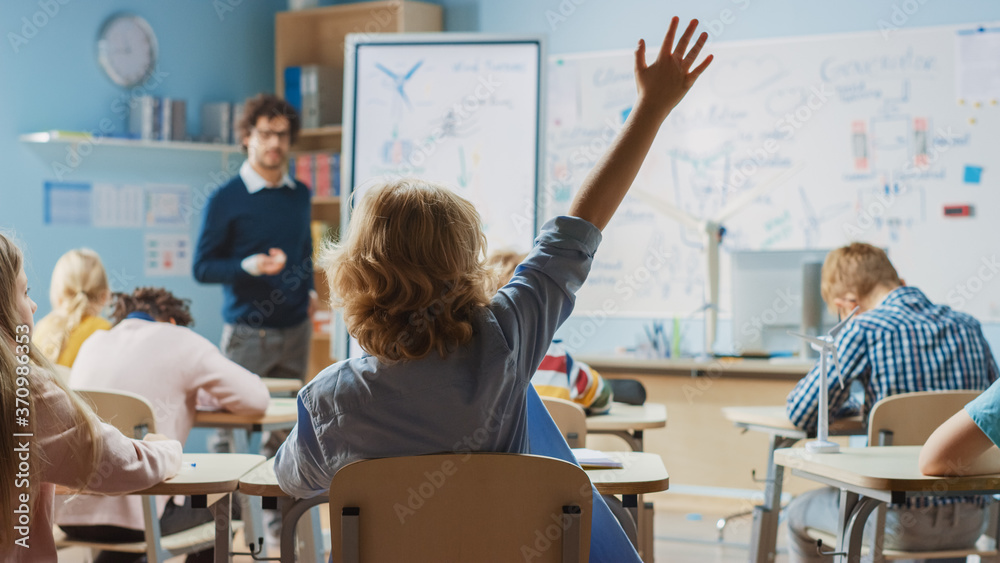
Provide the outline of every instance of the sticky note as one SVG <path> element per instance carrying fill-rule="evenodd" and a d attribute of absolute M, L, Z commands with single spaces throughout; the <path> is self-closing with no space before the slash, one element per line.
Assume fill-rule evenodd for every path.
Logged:
<path fill-rule="evenodd" d="M 964 182 L 971 184 L 978 184 L 981 182 L 982 168 L 978 166 L 966 165 L 964 173 Z"/>

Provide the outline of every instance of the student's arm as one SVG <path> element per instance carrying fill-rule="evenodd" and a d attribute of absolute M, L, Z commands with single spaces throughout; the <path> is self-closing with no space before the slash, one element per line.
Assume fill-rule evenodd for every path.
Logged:
<path fill-rule="evenodd" d="M 708 37 L 707 33 L 702 33 L 692 48 L 684 54 L 699 22 L 692 20 L 675 47 L 673 43 L 678 26 L 678 18 L 674 16 L 655 62 L 647 66 L 645 55 L 645 43 L 641 39 L 635 53 L 635 77 L 638 94 L 638 99 L 622 129 L 606 152 L 585 179 L 569 211 L 569 215 L 582 218 L 602 230 L 609 222 L 634 180 L 662 123 L 670 112 L 679 102 L 712 60 L 711 54 L 698 67 L 692 67 Z"/>
<path fill-rule="evenodd" d="M 229 412 L 239 414 L 254 415 L 263 414 L 269 405 L 270 394 L 260 377 L 227 358 L 207 339 L 184 327 L 175 327 L 174 335 L 177 339 L 175 346 L 190 358 L 189 371 L 190 382 L 189 389 L 202 391 L 211 397 L 214 402 L 211 406 L 217 406 Z"/>
<path fill-rule="evenodd" d="M 303 400 L 303 393 L 308 393 L 308 388 L 304 388 L 299 394 L 297 401 L 298 411 L 298 421 L 275 455 L 274 470 L 280 488 L 294 498 L 311 498 L 319 495 L 328 490 L 334 474 L 344 464 L 341 460 L 327 459 L 319 443 L 312 418 Z M 325 435 L 329 437 L 329 431 Z"/>
<path fill-rule="evenodd" d="M 144 441 L 130 439 L 108 424 L 98 423 L 100 451 L 97 468 L 86 465 L 84 452 L 93 445 L 85 425 L 75 423 L 74 410 L 69 398 L 63 390 L 51 382 L 40 382 L 34 389 L 35 397 L 36 437 L 43 456 L 41 480 L 77 489 L 82 488 L 105 493 L 125 493 L 149 487 L 177 474 L 180 470 L 182 451 L 180 442 L 173 440 Z M 88 483 L 82 481 L 89 477 Z"/>
<path fill-rule="evenodd" d="M 229 215 L 223 203 L 219 201 L 218 192 L 210 196 L 205 212 L 200 234 L 193 259 L 193 274 L 196 280 L 202 283 L 221 283 L 230 284 L 244 276 L 251 276 L 242 267 L 243 256 L 234 256 L 230 255 Z"/>
<path fill-rule="evenodd" d="M 977 475 L 1000 472 L 1000 452 L 987 435 L 975 422 L 967 411 L 963 408 L 933 432 L 921 450 L 919 458 L 919 468 L 924 475 L 946 476 Z"/>

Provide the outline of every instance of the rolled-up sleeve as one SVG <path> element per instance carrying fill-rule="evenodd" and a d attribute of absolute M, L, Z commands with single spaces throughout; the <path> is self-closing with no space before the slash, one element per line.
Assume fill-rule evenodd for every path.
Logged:
<path fill-rule="evenodd" d="M 275 457 L 275 474 L 280 488 L 294 498 L 312 498 L 327 491 L 337 467 L 326 460 L 318 440 L 312 417 L 304 401 L 309 388 L 302 389 L 297 399 L 298 413 L 297 423 L 285 441 L 279 448 Z M 323 439 L 329 439 L 330 435 L 326 432 Z"/>
<path fill-rule="evenodd" d="M 548 349 L 556 330 L 571 315 L 575 302 L 575 295 L 588 276 L 601 236 L 601 231 L 585 220 L 573 217 L 556 217 L 544 225 L 529 255 L 517 268 L 514 277 L 495 295 L 491 307 L 510 348 L 515 351 L 519 362 L 518 373 L 527 378 L 533 374 Z"/>

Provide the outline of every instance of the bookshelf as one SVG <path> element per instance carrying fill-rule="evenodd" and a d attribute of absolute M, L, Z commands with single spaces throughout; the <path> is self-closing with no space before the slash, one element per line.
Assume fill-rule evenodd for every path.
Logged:
<path fill-rule="evenodd" d="M 343 74 L 345 55 L 345 38 L 348 33 L 434 32 L 443 30 L 443 12 L 440 6 L 422 2 L 403 0 L 381 0 L 368 2 L 360 2 L 278 13 L 275 19 L 275 90 L 280 97 L 285 95 L 284 73 L 287 66 L 320 65 L 339 69 Z M 292 149 L 293 155 L 314 152 L 341 152 L 342 130 L 339 124 L 312 129 L 303 129 Z M 331 357 L 330 335 L 314 332 L 307 376 L 309 380 L 336 360 Z M 328 224 L 333 232 L 340 232 L 340 196 L 313 198 L 312 219 Z M 316 272 L 315 285 L 324 306 L 328 306 L 329 296 L 326 279 L 322 272 Z"/>

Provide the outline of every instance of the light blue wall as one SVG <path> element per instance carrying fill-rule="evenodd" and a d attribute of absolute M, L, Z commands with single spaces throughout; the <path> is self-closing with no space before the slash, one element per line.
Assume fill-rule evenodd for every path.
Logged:
<path fill-rule="evenodd" d="M 50 129 L 94 129 L 104 117 L 123 123 L 111 104 L 125 92 L 105 79 L 96 62 L 94 42 L 100 25 L 111 13 L 128 9 L 145 17 L 156 31 L 160 47 L 160 69 L 168 74 L 152 93 L 188 99 L 188 130 L 198 132 L 197 109 L 204 100 L 235 100 L 273 88 L 273 15 L 286 4 L 279 0 L 220 0 L 237 5 L 220 18 L 215 3 L 205 0 L 154 1 L 150 0 L 54 0 L 60 9 L 16 55 L 6 39 L 9 32 L 20 33 L 23 18 L 33 18 L 41 9 L 37 0 L 7 0 L 0 15 L 0 27 L 6 40 L 0 45 L 0 75 L 6 79 L 0 95 L 0 156 L 12 174 L 0 189 L 0 228 L 13 229 L 27 245 L 33 294 L 40 305 L 39 317 L 48 311 L 48 275 L 58 255 L 70 248 L 87 244 L 102 254 L 118 289 L 143 284 L 163 285 L 192 300 L 198 331 L 215 341 L 220 331 L 221 292 L 217 286 L 201 286 L 189 278 L 145 278 L 141 266 L 142 230 L 51 227 L 42 225 L 42 182 L 53 177 L 50 161 L 64 158 L 63 149 L 28 147 L 16 141 L 20 133 Z M 945 2 L 938 0 L 843 0 L 835 3 L 780 0 L 443 0 L 446 30 L 509 33 L 547 33 L 551 54 L 631 48 L 639 36 L 657 42 L 671 16 L 698 17 L 708 26 L 730 9 L 735 21 L 727 25 L 715 22 L 721 41 L 878 30 L 880 21 L 905 18 L 904 27 L 925 26 L 1000 20 L 1000 3 L 988 0 Z M 218 156 L 100 150 L 87 157 L 69 177 L 84 181 L 188 183 L 199 193 L 214 184 L 211 173 L 221 168 Z M 636 320 L 603 320 L 594 335 L 582 341 L 581 349 L 607 354 L 617 347 L 634 345 L 643 332 Z M 686 329 L 689 349 L 698 349 L 700 331 L 694 324 Z M 586 319 L 571 319 L 562 335 L 578 333 Z M 985 327 L 992 341 L 1000 343 L 1000 326 Z M 728 327 L 720 326 L 720 347 L 727 347 Z M 197 234 L 196 220 L 188 227 L 193 239 Z"/>
<path fill-rule="evenodd" d="M 0 153 L 4 168 L 12 174 L 0 186 L 0 228 L 14 231 L 28 253 L 28 273 L 34 298 L 39 304 L 38 319 L 50 310 L 48 296 L 49 275 L 57 258 L 68 249 L 87 245 L 100 253 L 110 274 L 113 289 L 130 289 L 139 285 L 161 285 L 193 301 L 197 330 L 215 342 L 221 331 L 221 288 L 197 284 L 190 276 L 145 278 L 142 261 L 143 229 L 101 229 L 43 225 L 42 182 L 57 178 L 52 161 L 66 162 L 66 147 L 28 146 L 17 141 L 20 134 L 51 129 L 92 130 L 109 118 L 120 133 L 125 125 L 122 103 L 133 93 L 115 85 L 101 72 L 96 57 L 96 40 L 101 24 L 112 14 L 126 10 L 146 18 L 158 38 L 160 79 L 150 82 L 150 94 L 187 99 L 189 132 L 199 132 L 199 107 L 205 101 L 240 100 L 260 91 L 273 91 L 273 16 L 285 3 L 278 0 L 232 1 L 232 11 L 217 12 L 213 2 L 202 0 L 151 1 L 6 0 L 0 15 L 0 75 L 4 80 L 0 95 Z M 187 183 L 200 192 L 214 182 L 210 174 L 223 168 L 219 155 L 97 148 L 64 178 L 73 181 L 128 183 Z M 195 241 L 201 213 L 195 213 L 187 230 Z M 23 34 L 28 43 L 12 47 L 10 33 Z M 43 23 L 34 34 L 21 18 Z M 43 11 L 46 4 L 53 13 L 51 17 Z"/>

